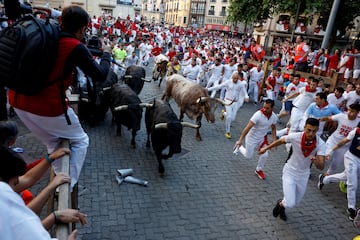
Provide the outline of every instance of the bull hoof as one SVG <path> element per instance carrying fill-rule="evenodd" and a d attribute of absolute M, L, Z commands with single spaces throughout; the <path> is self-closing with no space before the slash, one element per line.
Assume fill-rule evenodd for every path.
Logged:
<path fill-rule="evenodd" d="M 150 143 L 146 143 L 146 147 L 149 148 L 150 148 Z"/>
<path fill-rule="evenodd" d="M 135 149 L 136 148 L 136 144 L 132 144 L 129 146 L 133 149 Z"/>
<path fill-rule="evenodd" d="M 196 136 L 196 140 L 198 141 L 202 141 L 202 140 L 201 136 Z"/>
<path fill-rule="evenodd" d="M 165 170 L 163 166 L 159 166 L 158 169 L 159 174 L 162 176 L 164 176 L 164 174 Z"/>

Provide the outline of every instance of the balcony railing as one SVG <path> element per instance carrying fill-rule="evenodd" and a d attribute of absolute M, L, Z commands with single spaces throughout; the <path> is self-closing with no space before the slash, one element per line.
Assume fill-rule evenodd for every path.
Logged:
<path fill-rule="evenodd" d="M 221 11 L 220 14 L 220 16 L 226 16 L 226 12 L 225 11 Z"/>
<path fill-rule="evenodd" d="M 208 15 L 215 15 L 215 11 L 213 10 L 209 10 L 208 13 Z"/>

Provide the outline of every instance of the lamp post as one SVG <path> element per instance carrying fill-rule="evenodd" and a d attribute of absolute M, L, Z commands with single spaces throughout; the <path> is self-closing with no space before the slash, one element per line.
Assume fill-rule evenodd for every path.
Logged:
<path fill-rule="evenodd" d="M 326 29 L 324 37 L 322 43 L 321 48 L 327 48 L 328 43 L 331 35 L 336 17 L 337 11 L 339 7 L 341 0 L 334 0 L 332 8 L 330 14 Z"/>

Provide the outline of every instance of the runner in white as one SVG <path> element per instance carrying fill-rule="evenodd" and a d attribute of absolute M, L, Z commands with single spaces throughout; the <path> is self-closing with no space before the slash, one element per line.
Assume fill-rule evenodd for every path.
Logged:
<path fill-rule="evenodd" d="M 258 102 L 258 98 L 259 86 L 261 82 L 264 78 L 264 72 L 262 69 L 262 64 L 258 64 L 258 66 L 257 67 L 253 67 L 249 72 L 250 77 L 249 84 L 248 94 L 253 96 L 253 101 L 256 105 Z"/>
<path fill-rule="evenodd" d="M 276 217 L 280 216 L 282 220 L 286 221 L 287 217 L 285 213 L 285 208 L 292 208 L 300 203 L 306 191 L 307 183 L 309 179 L 310 171 L 310 166 L 313 162 L 317 168 L 321 170 L 324 168 L 325 162 L 325 154 L 326 148 L 325 144 L 316 133 L 319 127 L 319 121 L 313 117 L 306 120 L 304 132 L 290 133 L 269 145 L 260 149 L 259 154 L 263 154 L 272 148 L 282 144 L 291 143 L 293 147 L 293 151 L 283 168 L 282 183 L 283 181 L 283 199 L 278 200 L 273 210 L 273 216 Z"/>
<path fill-rule="evenodd" d="M 249 159 L 253 157 L 255 150 L 257 150 L 264 146 L 268 145 L 267 133 L 270 127 L 271 129 L 272 140 L 275 141 L 276 139 L 276 127 L 275 125 L 278 119 L 275 113 L 273 112 L 274 102 L 273 100 L 267 99 L 264 103 L 263 108 L 254 113 L 249 122 L 243 131 L 239 139 L 234 146 L 234 150 L 239 150 L 245 158 Z M 259 156 L 259 158 L 255 173 L 260 179 L 265 179 L 265 175 L 262 169 L 264 166 L 268 156 L 267 152 Z M 245 147 L 242 145 L 245 138 Z"/>
<path fill-rule="evenodd" d="M 325 184 L 336 182 L 345 181 L 347 180 L 345 171 L 340 173 L 336 173 L 339 166 L 343 164 L 344 160 L 344 154 L 349 148 L 350 143 L 337 148 L 334 152 L 333 149 L 336 145 L 339 142 L 343 139 L 348 136 L 349 132 L 353 130 L 357 126 L 360 121 L 360 118 L 357 117 L 360 111 L 360 104 L 351 104 L 347 112 L 348 113 L 341 113 L 333 116 L 325 117 L 320 120 L 324 121 L 328 121 L 330 120 L 338 122 L 338 126 L 334 133 L 330 136 L 326 142 L 327 151 L 327 155 L 330 155 L 329 159 L 331 162 L 328 169 L 325 174 L 320 174 L 319 177 L 318 188 L 321 190 Z"/>
<path fill-rule="evenodd" d="M 226 130 L 225 137 L 230 140 L 231 136 L 230 130 L 231 128 L 231 122 L 235 120 L 238 109 L 242 106 L 244 102 L 249 100 L 246 90 L 246 83 L 243 79 L 242 73 L 234 73 L 232 76 L 232 81 L 228 81 L 224 82 L 219 85 L 212 87 L 207 90 L 211 91 L 226 88 L 225 101 L 231 105 L 225 107 L 226 110 L 223 113 L 226 119 Z"/>
<path fill-rule="evenodd" d="M 344 156 L 344 160 L 345 170 L 347 178 L 347 191 L 348 209 L 349 219 L 353 221 L 357 213 L 356 206 L 356 195 L 358 183 L 358 176 L 360 169 L 360 124 L 358 124 L 357 128 L 353 129 L 348 135 L 348 136 L 339 142 L 334 146 L 333 151 L 337 151 L 335 150 L 351 141 L 350 146 L 348 152 L 347 150 Z"/>
<path fill-rule="evenodd" d="M 215 62 L 210 68 L 209 71 L 211 74 L 206 87 L 208 88 L 212 86 L 216 86 L 220 84 L 222 82 L 223 78 L 222 74 L 223 72 L 223 66 L 221 63 L 221 59 L 216 57 Z M 210 96 L 213 98 L 214 96 L 215 98 L 216 90 L 215 90 L 213 91 L 212 91 Z"/>

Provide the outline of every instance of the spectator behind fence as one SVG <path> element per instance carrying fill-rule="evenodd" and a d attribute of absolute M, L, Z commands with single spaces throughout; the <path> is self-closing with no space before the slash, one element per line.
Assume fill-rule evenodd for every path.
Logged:
<path fill-rule="evenodd" d="M 86 221 L 86 215 L 74 209 L 69 209 L 56 211 L 49 215 L 41 222 L 38 216 L 33 211 L 26 207 L 20 196 L 14 191 L 19 181 L 19 177 L 25 173 L 26 169 L 26 163 L 17 153 L 6 147 L 0 146 L 0 192 L 0 213 L 1 225 L 0 223 L 1 240 L 7 240 L 20 239 L 24 240 L 29 239 L 29 240 L 36 239 L 36 240 L 51 239 L 50 235 L 46 230 L 51 228 L 56 223 L 62 222 L 65 223 L 73 223 L 80 222 L 85 225 Z M 76 235 L 77 231 L 75 230 L 69 235 L 68 239 L 76 239 Z"/>
<path fill-rule="evenodd" d="M 21 120 L 37 139 L 47 146 L 48 153 L 52 153 L 58 146 L 62 139 L 68 139 L 70 143 L 70 148 L 72 153 L 70 157 L 70 165 L 71 187 L 74 187 L 78 181 L 82 167 L 84 163 L 89 142 L 89 138 L 83 129 L 77 116 L 73 110 L 69 108 L 65 99 L 65 91 L 71 83 L 73 71 L 77 65 L 83 72 L 96 81 L 102 81 L 106 79 L 110 66 L 110 46 L 105 45 L 100 65 L 95 61 L 86 46 L 79 41 L 84 38 L 90 18 L 88 14 L 82 7 L 71 5 L 64 8 L 62 12 L 62 20 L 61 24 L 62 30 L 59 42 L 59 50 L 56 63 L 50 77 L 49 82 L 53 81 L 61 76 L 64 80 L 56 82 L 51 84 L 37 95 L 33 96 L 26 96 L 9 90 L 9 103 L 14 107 L 17 114 Z M 52 164 L 56 173 L 58 173 L 60 168 L 60 162 L 56 161 Z"/>

